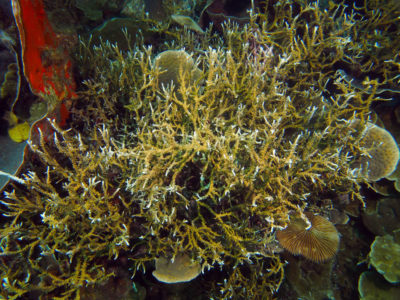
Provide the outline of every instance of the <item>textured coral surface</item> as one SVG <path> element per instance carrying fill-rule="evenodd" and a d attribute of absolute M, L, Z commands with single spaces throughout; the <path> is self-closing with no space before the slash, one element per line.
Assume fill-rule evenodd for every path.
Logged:
<path fill-rule="evenodd" d="M 101 0 L 96 8 L 89 1 L 44 2 L 51 20 L 64 14 L 77 21 L 76 28 L 60 16 L 60 24 L 69 24 L 67 32 L 82 33 L 81 41 L 70 52 L 74 59 L 78 98 L 61 100 L 51 88 L 41 97 L 46 104 L 64 108 L 66 118 L 46 118 L 30 140 L 21 171 L 6 188 L 1 198 L 0 265 L 2 285 L 1 296 L 9 299 L 28 298 L 59 299 L 101 299 L 110 293 L 121 299 L 147 299 L 194 298 L 186 292 L 188 286 L 201 299 L 292 299 L 355 298 L 358 277 L 366 266 L 358 263 L 366 259 L 368 244 L 372 239 L 358 218 L 360 209 L 370 208 L 375 196 L 371 182 L 389 174 L 371 175 L 389 159 L 390 171 L 396 164 L 396 143 L 388 131 L 384 133 L 391 147 L 389 152 L 383 139 L 369 143 L 371 123 L 379 123 L 379 107 L 396 104 L 398 93 L 399 51 L 397 1 L 370 1 L 355 5 L 330 1 L 254 1 L 254 11 L 247 11 L 251 4 L 233 8 L 230 1 L 169 1 L 157 1 L 164 9 L 157 12 L 148 1 L 123 1 L 111 7 Z M 327 255 L 317 257 L 319 264 L 291 255 L 282 248 L 276 236 L 276 231 L 290 228 L 293 216 L 303 216 L 303 228 L 313 234 L 313 215 L 326 222 L 333 245 Z M 183 286 L 160 283 L 151 273 L 161 262 L 186 272 L 190 261 L 202 274 Z M 121 48 L 116 36 L 101 30 L 108 26 L 119 26 L 116 20 L 134 14 L 135 30 L 117 28 L 124 40 Z M 184 15 L 200 22 L 205 32 L 200 33 L 173 22 L 170 15 Z M 304 256 L 317 247 L 312 243 L 290 251 Z M 212 21 L 233 21 L 206 28 Z M 334 227 L 334 214 L 343 220 Z M 317 241 L 326 240 L 320 229 Z M 103 38 L 92 38 L 94 30 Z M 342 233 L 340 246 L 336 229 Z M 324 287 L 311 286 L 311 281 Z"/>

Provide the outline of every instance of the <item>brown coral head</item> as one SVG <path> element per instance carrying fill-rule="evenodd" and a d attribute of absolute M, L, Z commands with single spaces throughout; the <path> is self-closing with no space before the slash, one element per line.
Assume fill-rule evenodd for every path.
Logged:
<path fill-rule="evenodd" d="M 156 267 L 156 271 L 153 271 L 153 276 L 158 280 L 165 283 L 173 283 L 186 282 L 190 281 L 198 276 L 201 272 L 201 267 L 200 263 L 196 261 L 192 261 L 188 255 L 184 254 L 178 254 L 173 261 L 164 257 L 157 258 L 155 263 Z"/>
<path fill-rule="evenodd" d="M 322 262 L 331 258 L 335 255 L 338 250 L 339 240 L 339 235 L 334 225 L 326 219 L 320 216 L 309 213 L 305 213 L 310 225 L 304 219 L 299 216 L 292 217 L 289 225 L 284 229 L 277 232 L 276 236 L 281 246 L 294 255 L 301 255 L 310 260 L 317 262 Z"/>
<path fill-rule="evenodd" d="M 158 77 L 159 83 L 161 87 L 162 84 L 166 85 L 172 82 L 176 86 L 181 84 L 181 76 L 182 74 L 188 83 L 193 83 L 197 80 L 202 76 L 202 72 L 196 65 L 194 61 L 189 54 L 182 50 L 169 50 L 162 52 L 155 58 L 154 62 L 154 66 L 159 69 L 160 73 Z"/>

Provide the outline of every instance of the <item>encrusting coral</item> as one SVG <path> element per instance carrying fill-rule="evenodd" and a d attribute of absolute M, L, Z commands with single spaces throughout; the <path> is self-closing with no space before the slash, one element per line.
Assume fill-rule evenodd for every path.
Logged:
<path fill-rule="evenodd" d="M 388 283 L 376 273 L 367 271 L 368 272 L 363 272 L 360 276 L 358 284 L 358 289 L 361 300 L 379 300 L 396 299 L 400 298 L 400 290 L 399 286 L 391 285 Z"/>
<path fill-rule="evenodd" d="M 333 257 L 338 250 L 339 242 L 339 235 L 334 225 L 326 219 L 320 216 L 309 213 L 305 213 L 303 217 L 298 216 L 292 217 L 289 224 L 285 229 L 277 231 L 276 235 L 278 240 L 283 247 L 291 253 L 295 255 L 301 255 L 310 260 L 317 262 L 325 261 Z"/>
<path fill-rule="evenodd" d="M 371 250 L 369 254 L 370 262 L 380 274 L 382 274 L 387 281 L 391 283 L 396 283 L 400 282 L 400 245 L 394 240 L 393 236 L 389 235 L 383 236 L 377 236 L 371 246 Z"/>
<path fill-rule="evenodd" d="M 154 47 L 145 47 L 140 40 L 126 52 L 104 41 L 98 47 L 82 41 L 77 52 L 77 63 L 82 66 L 81 76 L 86 79 L 81 87 L 80 98 L 73 102 L 71 130 L 62 130 L 53 121 L 54 135 L 41 134 L 39 143 L 31 142 L 31 159 L 1 202 L 4 224 L 0 232 L 2 296 L 15 298 L 40 293 L 50 297 L 79 298 L 81 288 L 102 283 L 114 275 L 107 262 L 127 257 L 132 275 L 150 268 L 157 257 L 176 258 L 181 255 L 199 263 L 205 279 L 210 268 L 220 269 L 219 279 L 207 281 L 206 298 L 270 299 L 284 279 L 283 263 L 274 248 L 276 231 L 291 225 L 290 215 L 301 214 L 312 205 L 314 213 L 321 212 L 320 199 L 331 193 L 348 195 L 350 200 L 362 202 L 361 184 L 370 180 L 356 163 L 369 150 L 361 143 L 369 120 L 371 103 L 379 99 L 375 90 L 383 84 L 374 80 L 366 81 L 367 89 L 357 89 L 333 66 L 340 60 L 353 60 L 356 66 L 364 50 L 355 48 L 346 35 L 357 31 L 355 23 L 348 20 L 344 10 L 322 10 L 315 4 L 301 4 L 297 18 L 290 5 L 274 7 L 277 18 L 271 21 L 268 12 L 252 15 L 250 23 L 242 28 L 227 23 L 221 38 L 208 31 L 197 40 L 193 35 L 178 28 L 177 40 Z M 178 53 L 186 62 L 181 67 L 176 59 L 160 65 L 164 54 Z M 326 224 L 333 246 L 329 254 L 336 252 L 338 239 L 336 231 Z M 307 216 L 314 227 L 322 217 Z M 392 83 L 391 74 L 388 70 L 386 84 Z M 319 254 L 315 260 L 325 260 L 328 256 Z M 356 128 L 350 124 L 359 119 Z"/>

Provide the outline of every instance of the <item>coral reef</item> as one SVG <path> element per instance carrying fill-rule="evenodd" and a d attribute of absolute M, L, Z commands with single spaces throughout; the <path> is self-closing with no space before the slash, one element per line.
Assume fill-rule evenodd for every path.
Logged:
<path fill-rule="evenodd" d="M 98 21 L 103 18 L 103 13 L 109 13 L 121 10 L 123 2 L 120 0 L 116 1 L 98 0 L 92 1 L 94 0 L 80 0 L 75 2 L 76 7 L 82 11 L 85 17 L 91 21 Z"/>
<path fill-rule="evenodd" d="M 173 83 L 176 86 L 182 83 L 186 85 L 195 83 L 201 78 L 202 74 L 201 70 L 197 68 L 192 58 L 185 51 L 181 50 L 169 50 L 161 53 L 155 58 L 154 63 L 155 68 L 157 68 L 160 73 L 158 76 L 159 86 L 166 85 Z"/>
<path fill-rule="evenodd" d="M 370 263 L 379 273 L 383 275 L 386 280 L 391 283 L 396 283 L 400 282 L 400 245 L 394 240 L 393 236 L 389 235 L 383 236 L 377 236 L 371 246 L 371 250 L 369 254 Z"/>
<path fill-rule="evenodd" d="M 157 278 L 157 280 L 167 283 L 171 283 L 186 282 L 191 280 L 197 277 L 201 272 L 201 266 L 198 262 L 194 261 L 194 262 L 186 255 L 178 255 L 172 259 L 161 257 L 157 259 L 155 265 L 156 269 L 153 273 L 153 276 Z"/>
<path fill-rule="evenodd" d="M 363 272 L 360 277 L 358 287 L 360 298 L 362 300 L 376 300 L 397 299 L 400 297 L 400 288 L 393 286 L 389 284 L 372 272 Z"/>
<path fill-rule="evenodd" d="M 280 244 L 291 253 L 297 255 L 301 255 L 315 262 L 321 262 L 332 258 L 337 252 L 339 244 L 339 235 L 334 225 L 323 217 L 306 212 L 304 216 L 297 216 L 291 217 L 290 223 L 285 229 L 277 231 L 276 236 Z"/>
<path fill-rule="evenodd" d="M 392 181 L 394 181 L 394 187 L 397 192 L 400 192 L 400 169 L 399 164 L 392 174 L 391 174 L 386 178 Z"/>
<path fill-rule="evenodd" d="M 18 88 L 18 68 L 16 64 L 17 63 L 10 63 L 7 68 L 7 72 L 4 75 L 4 79 L 2 82 L 0 90 L 0 97 L 1 101 L 6 101 L 6 98 L 10 98 L 10 99 L 14 100 L 17 94 Z M 11 102 L 13 101 L 8 101 Z"/>
<path fill-rule="evenodd" d="M 285 279 L 289 284 L 292 291 L 296 294 L 288 299 L 300 298 L 306 300 L 336 299 L 334 291 L 334 285 L 331 280 L 332 274 L 332 267 L 334 263 L 334 260 L 327 261 L 326 263 L 322 263 L 316 264 L 310 260 L 298 259 L 292 256 L 293 257 L 284 257 L 288 260 L 288 265 L 285 269 Z"/>
<path fill-rule="evenodd" d="M 373 124 L 368 124 L 368 128 L 363 139 L 363 146 L 368 149 L 368 154 L 361 159 L 361 167 L 367 174 L 368 179 L 371 181 L 375 181 L 388 176 L 395 170 L 399 159 L 399 149 L 397 143 L 389 132 L 382 128 Z"/>
<path fill-rule="evenodd" d="M 305 215 L 310 223 L 302 228 L 320 241 L 329 236 L 329 250 L 317 255 L 306 255 L 317 262 L 336 254 L 339 238 L 335 227 L 322 217 L 327 211 L 323 199 L 333 199 L 330 204 L 335 207 L 343 197 L 350 203 L 364 204 L 361 188 L 373 180 L 359 162 L 378 145 L 365 143 L 366 132 L 372 127 L 371 104 L 382 99 L 381 95 L 393 96 L 399 64 L 398 44 L 380 40 L 382 48 L 373 46 L 368 34 L 383 36 L 385 27 L 379 13 L 370 22 L 359 16 L 383 11 L 382 16 L 388 16 L 392 2 L 380 9 L 374 4 L 351 8 L 331 2 L 328 8 L 321 9 L 318 3 L 280 1 L 275 3 L 267 0 L 258 10 L 249 12 L 245 25 L 224 24 L 219 34 L 207 29 L 202 36 L 163 21 L 141 20 L 155 31 L 159 30 L 165 40 L 148 47 L 139 31 L 132 40 L 125 30 L 126 50 L 101 39 L 94 46 L 92 40 L 80 41 L 75 54 L 78 77 L 82 78 L 77 99 L 71 100 L 65 130 L 55 118 L 41 122 L 52 129 L 47 132 L 38 126 L 36 139 L 30 139 L 28 157 L 21 173 L 7 189 L 1 204 L 0 250 L 1 296 L 5 298 L 32 297 L 78 299 L 94 295 L 98 286 L 119 285 L 124 295 L 134 293 L 127 286 L 126 275 L 117 266 L 125 266 L 135 282 L 156 266 L 155 276 L 165 258 L 197 262 L 196 273 L 201 271 L 205 274 L 198 278 L 204 298 L 271 299 L 283 282 L 285 265 L 275 238 L 293 226 L 290 216 Z M 58 104 L 58 92 L 67 97 L 71 92 L 58 91 L 42 95 L 45 102 Z M 175 6 L 171 6 L 170 13 L 179 14 Z M 322 238 L 316 231 L 322 222 Z"/>
<path fill-rule="evenodd" d="M 364 211 L 362 215 L 362 220 L 365 227 L 375 235 L 380 236 L 388 235 L 392 235 L 396 231 L 400 231 L 400 222 L 399 218 L 400 212 L 400 206 L 399 199 L 395 198 L 388 197 L 380 199 L 376 205 L 376 208 L 374 209 Z"/>

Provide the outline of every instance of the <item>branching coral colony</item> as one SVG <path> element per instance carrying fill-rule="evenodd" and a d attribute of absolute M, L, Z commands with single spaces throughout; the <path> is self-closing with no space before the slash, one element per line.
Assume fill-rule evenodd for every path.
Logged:
<path fill-rule="evenodd" d="M 317 4 L 306 4 L 300 1 L 295 12 L 290 5 L 277 3 L 273 13 L 253 14 L 249 24 L 243 28 L 227 25 L 221 38 L 209 32 L 199 40 L 187 32 L 179 32 L 180 39 L 155 49 L 139 44 L 125 53 L 107 42 L 95 47 L 87 43 L 81 43 L 78 61 L 86 68 L 82 74 L 88 78 L 74 109 L 72 129 L 65 131 L 52 124 L 56 132 L 53 137 L 41 136 L 40 142 L 31 144 L 32 159 L 27 171 L 2 200 L 2 211 L 7 220 L 0 231 L 2 296 L 11 300 L 23 295 L 45 295 L 62 298 L 80 298 L 84 287 L 104 282 L 114 274 L 107 263 L 122 256 L 129 257 L 132 275 L 152 267 L 155 258 L 187 255 L 200 264 L 206 275 L 210 268 L 221 268 L 221 281 L 208 281 L 205 297 L 249 299 L 268 299 L 278 289 L 284 277 L 283 263 L 274 251 L 275 231 L 288 225 L 290 214 L 301 214 L 312 206 L 315 213 L 323 213 L 319 200 L 331 194 L 349 194 L 354 201 L 362 201 L 359 184 L 368 182 L 366 174 L 360 171 L 360 160 L 370 149 L 362 146 L 372 102 L 378 99 L 376 91 L 393 83 L 393 74 L 400 63 L 398 57 L 377 62 L 388 66 L 382 74 L 383 81 L 368 79 L 357 86 L 335 63 L 345 61 L 365 69 L 369 62 L 364 55 L 369 48 L 355 44 L 359 23 L 355 22 L 355 12 L 346 14 L 344 7 L 335 5 L 323 11 Z M 194 81 L 188 68 L 180 68 L 178 79 L 167 86 L 159 83 L 160 69 L 154 66 L 154 57 L 166 49 L 182 50 L 184 45 L 202 74 Z M 379 15 L 370 24 L 363 20 L 365 27 L 379 23 Z"/>

